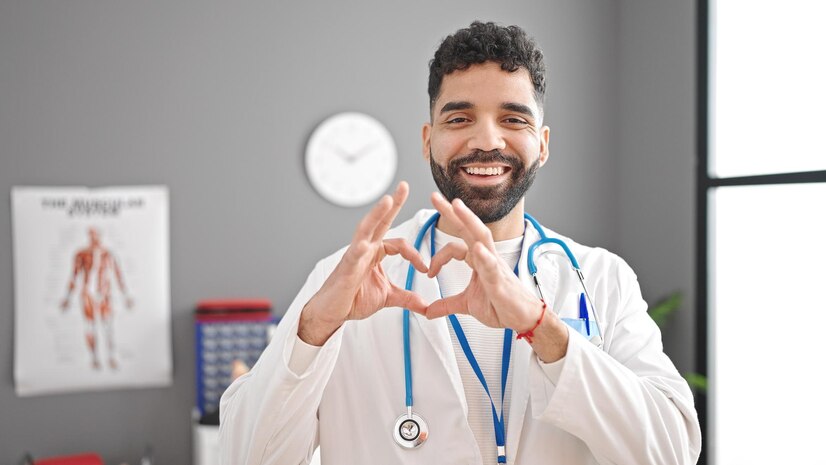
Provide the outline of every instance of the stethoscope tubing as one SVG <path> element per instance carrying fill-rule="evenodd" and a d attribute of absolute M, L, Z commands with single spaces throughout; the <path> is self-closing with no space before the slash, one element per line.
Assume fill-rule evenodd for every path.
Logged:
<path fill-rule="evenodd" d="M 403 327 L 404 349 L 404 367 L 405 373 L 406 405 L 409 411 L 413 404 L 412 376 L 410 346 L 409 316 L 410 310 L 405 308 L 403 312 Z M 415 250 L 419 251 L 425 235 L 432 225 L 438 221 L 440 214 L 437 212 L 427 220 L 418 233 L 414 243 Z M 405 290 L 409 291 L 412 290 L 415 273 L 415 268 L 410 262 L 406 279 Z"/>
<path fill-rule="evenodd" d="M 603 337 L 602 327 L 598 313 L 585 282 L 585 277 L 576 258 L 566 243 L 560 239 L 547 237 L 542 226 L 529 213 L 524 213 L 524 217 L 532 224 L 540 236 L 540 240 L 536 241 L 529 247 L 527 255 L 527 261 L 528 269 L 541 296 L 545 300 L 537 276 L 537 269 L 534 258 L 535 251 L 540 246 L 549 243 L 553 243 L 558 245 L 562 248 L 570 262 L 576 274 L 584 294 L 591 309 L 591 313 L 600 335 Z M 602 341 L 597 346 L 602 347 Z"/>
<path fill-rule="evenodd" d="M 576 275 L 586 298 L 599 334 L 604 337 L 601 322 L 589 291 L 585 283 L 584 276 L 576 258 L 566 243 L 560 239 L 547 237 L 541 225 L 530 215 L 525 212 L 524 217 L 529 221 L 540 236 L 540 240 L 536 241 L 529 247 L 527 255 L 527 265 L 541 298 L 545 299 L 537 276 L 538 271 L 534 259 L 537 248 L 548 243 L 554 243 L 561 247 L 569 260 Z M 410 349 L 410 342 L 409 310 L 405 308 L 402 315 L 403 325 L 405 383 L 406 395 L 405 403 L 409 411 L 413 404 L 411 358 Z M 420 250 L 425 236 L 440 217 L 440 213 L 436 212 L 426 221 L 419 231 L 414 242 L 414 250 Z M 411 262 L 408 269 L 405 286 L 405 290 L 412 291 L 415 269 Z"/>
<path fill-rule="evenodd" d="M 404 448 L 416 448 L 424 442 L 428 434 L 426 422 L 412 411 L 413 400 L 410 336 L 410 309 L 404 308 L 402 316 L 403 320 L 404 360 L 406 414 L 398 418 L 394 430 L 394 438 L 398 444 Z M 580 318 L 584 318 L 587 326 L 589 312 L 593 314 L 599 336 L 603 334 L 598 315 L 584 280 L 584 276 L 574 255 L 564 241 L 554 238 L 548 238 L 540 224 L 526 212 L 523 216 L 529 221 L 540 236 L 529 248 L 527 254 L 527 266 L 540 297 L 545 300 L 538 277 L 534 256 L 539 247 L 548 243 L 556 244 L 562 248 L 576 273 L 591 312 L 581 309 Z M 460 324 L 454 315 L 449 316 L 467 357 L 489 397 L 494 423 L 499 463 L 506 463 L 504 412 L 498 415 L 484 377 L 475 360 L 465 338 Z M 420 251 L 425 236 L 429 231 L 431 235 L 431 257 L 434 251 L 435 224 L 441 216 L 437 211 L 424 224 L 419 231 L 414 242 L 415 250 Z M 506 328 L 503 348 L 502 407 L 504 410 L 504 399 L 509 362 L 511 330 Z M 410 262 L 406 279 L 405 289 L 411 292 L 416 271 Z M 408 422 L 414 426 L 416 432 L 408 437 L 409 430 L 401 431 Z M 602 338 L 598 336 L 599 340 L 596 344 L 602 348 Z M 580 306 L 586 305 L 581 297 Z M 514 271 L 518 275 L 518 264 Z"/>

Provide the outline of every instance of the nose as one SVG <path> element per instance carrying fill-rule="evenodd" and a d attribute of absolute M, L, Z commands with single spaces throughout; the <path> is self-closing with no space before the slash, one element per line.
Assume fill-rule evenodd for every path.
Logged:
<path fill-rule="evenodd" d="M 503 150 L 507 147 L 502 129 L 495 120 L 485 119 L 477 122 L 473 129 L 473 133 L 468 141 L 468 149 L 472 151 L 476 150 L 484 151 Z"/>

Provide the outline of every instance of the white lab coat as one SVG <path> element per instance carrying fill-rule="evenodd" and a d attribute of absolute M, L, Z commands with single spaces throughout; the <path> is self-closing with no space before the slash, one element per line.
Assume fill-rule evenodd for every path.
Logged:
<path fill-rule="evenodd" d="M 317 444 L 321 447 L 323 464 L 480 464 L 480 452 L 468 423 L 465 394 L 445 319 L 429 320 L 411 312 L 411 341 L 414 411 L 426 420 L 431 434 L 418 450 L 401 449 L 391 437 L 396 418 L 406 411 L 401 308 L 387 308 L 362 321 L 349 321 L 333 334 L 304 373 L 293 373 L 288 365 L 295 342 L 300 311 L 339 262 L 344 249 L 320 261 L 289 308 L 273 340 L 251 371 L 235 381 L 222 396 L 220 436 L 221 463 L 225 465 L 258 464 L 309 464 Z M 695 464 L 700 450 L 700 432 L 691 391 L 662 349 L 660 332 L 649 316 L 634 273 L 622 259 L 602 249 L 585 247 L 563 237 L 578 259 L 597 310 L 604 335 L 604 351 L 571 330 L 564 366 L 556 385 L 548 378 L 542 364 L 526 342 L 514 341 L 511 370 L 512 396 L 507 425 L 507 455 L 509 464 Z M 552 246 L 536 262 L 548 306 L 563 317 L 578 317 L 580 286 L 563 252 Z M 387 237 L 404 237 L 412 244 L 418 231 L 434 210 L 421 210 L 413 218 L 388 232 Z M 389 278 L 403 287 L 409 264 L 399 256 L 387 257 L 382 265 Z M 427 302 L 440 298 L 437 281 L 417 272 L 414 288 Z M 519 279 L 535 293 L 526 265 L 527 246 L 540 237 L 529 224 L 519 266 Z M 427 239 L 420 250 L 425 262 L 431 258 Z M 548 229 L 548 237 L 561 237 Z"/>

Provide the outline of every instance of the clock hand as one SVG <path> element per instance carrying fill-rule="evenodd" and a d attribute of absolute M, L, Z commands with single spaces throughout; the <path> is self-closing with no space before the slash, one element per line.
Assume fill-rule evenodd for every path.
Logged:
<path fill-rule="evenodd" d="M 378 146 L 380 141 L 374 139 L 374 141 L 364 146 L 353 154 L 354 160 L 362 157 L 370 153 L 374 148 Z"/>
<path fill-rule="evenodd" d="M 345 161 L 350 164 L 354 162 L 358 157 L 351 153 L 337 146 L 330 145 L 333 151 Z"/>

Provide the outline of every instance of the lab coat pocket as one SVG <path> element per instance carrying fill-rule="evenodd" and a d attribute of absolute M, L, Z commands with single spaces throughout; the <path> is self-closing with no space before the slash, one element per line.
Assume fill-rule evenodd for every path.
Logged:
<path fill-rule="evenodd" d="M 593 320 L 582 318 L 562 318 L 563 321 L 571 328 L 576 331 L 587 339 L 591 340 L 597 337 L 601 336 L 598 327 Z"/>
<path fill-rule="evenodd" d="M 571 328 L 587 339 L 598 344 L 601 340 L 601 336 L 599 328 L 594 318 L 593 309 L 587 304 L 587 300 L 584 293 L 569 293 L 570 297 L 565 299 L 564 313 L 560 311 L 560 318 Z M 562 317 L 563 313 L 568 317 Z"/>

